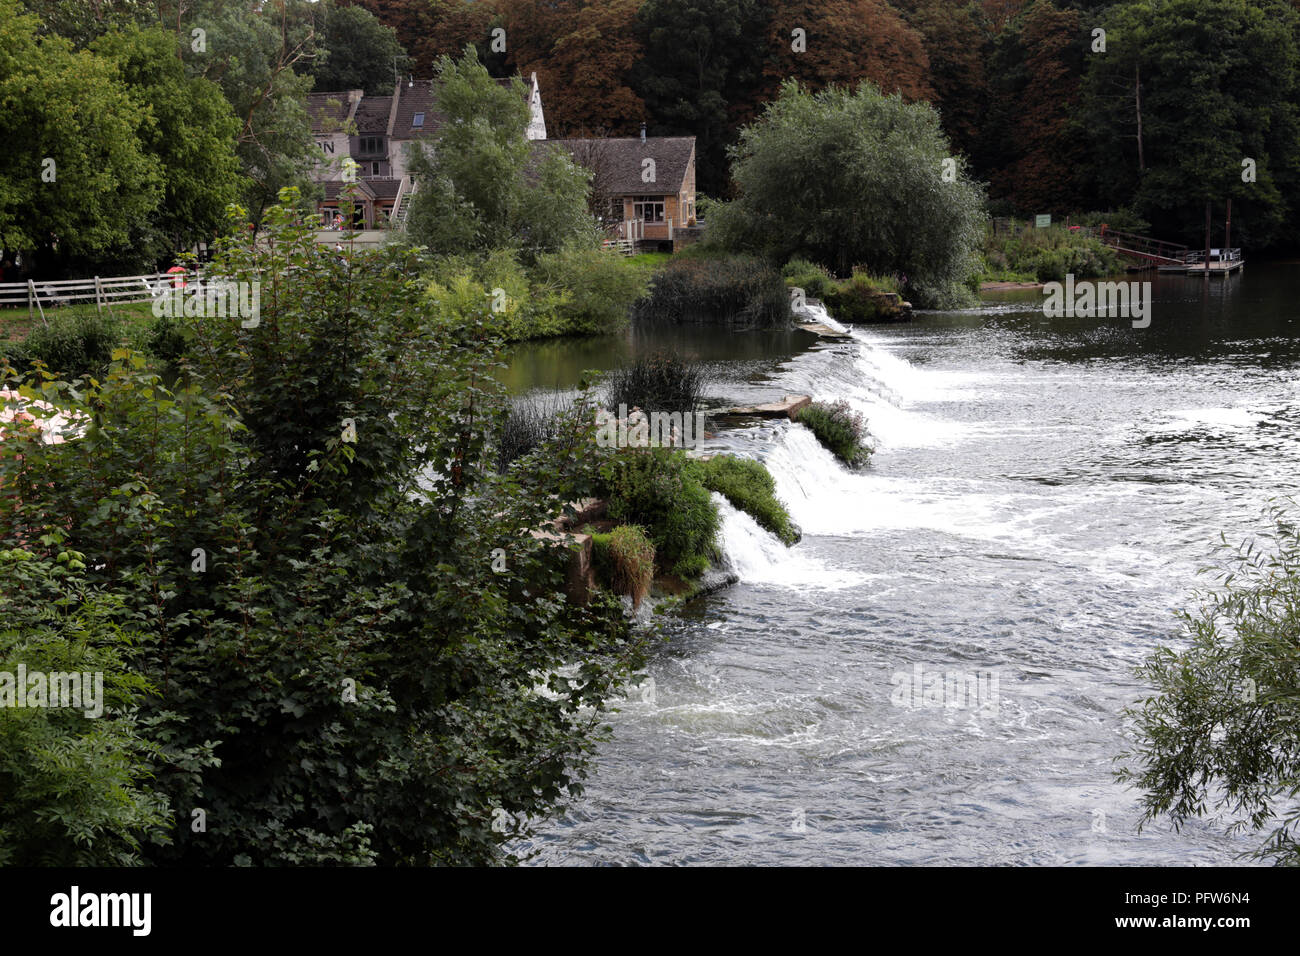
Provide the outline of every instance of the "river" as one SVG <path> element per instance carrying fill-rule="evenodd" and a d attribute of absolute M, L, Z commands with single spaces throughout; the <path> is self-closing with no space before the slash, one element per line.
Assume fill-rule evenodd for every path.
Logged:
<path fill-rule="evenodd" d="M 1300 267 L 1258 264 L 1231 280 L 1155 277 L 1151 327 L 1137 330 L 1125 319 L 1045 319 L 1037 290 L 990 294 L 978 311 L 918 314 L 912 323 L 854 327 L 849 342 L 816 340 L 806 332 L 752 337 L 683 331 L 681 341 L 720 364 L 712 395 L 744 403 L 796 392 L 849 402 L 866 416 L 878 451 L 860 474 L 847 472 L 800 426 L 782 422 L 723 432 L 713 446 L 763 459 L 805 538 L 788 550 L 742 515 L 724 508 L 723 547 L 741 583 L 693 603 L 667 625 L 643 693 L 621 707 L 583 795 L 514 849 L 543 864 L 1226 864 L 1259 840 L 1195 820 L 1178 833 L 1162 822 L 1138 832 L 1138 796 L 1113 780 L 1114 758 L 1130 745 L 1121 711 L 1146 694 L 1133 669 L 1156 644 L 1179 642 L 1177 610 L 1188 606 L 1221 531 L 1233 542 L 1265 529 L 1265 503 L 1300 491 Z M 528 347 L 516 354 L 512 385 L 568 386 L 573 364 L 612 365 L 646 344 L 630 337 L 559 363 Z M 951 675 L 943 702 L 905 694 L 919 668 L 924 676 Z"/>

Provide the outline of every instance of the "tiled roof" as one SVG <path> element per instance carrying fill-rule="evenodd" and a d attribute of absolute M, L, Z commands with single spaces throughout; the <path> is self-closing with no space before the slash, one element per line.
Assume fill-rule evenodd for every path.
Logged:
<path fill-rule="evenodd" d="M 392 96 L 365 96 L 361 101 L 357 109 L 355 117 L 358 134 L 386 134 L 392 102 Z"/>
<path fill-rule="evenodd" d="M 680 192 L 695 146 L 695 137 L 647 137 L 644 141 L 639 137 L 598 139 L 567 139 L 534 141 L 534 150 L 547 146 L 564 146 L 578 164 L 599 167 L 593 170 L 601 179 L 603 192 L 614 195 L 666 195 Z M 643 161 L 648 158 L 655 161 L 655 183 L 642 182 Z"/>
<path fill-rule="evenodd" d="M 332 180 L 321 183 L 325 193 L 325 201 L 333 201 L 340 198 L 344 186 L 348 184 L 338 180 Z M 358 199 L 373 199 L 377 198 L 376 192 L 369 184 L 374 181 L 370 180 L 358 179 L 355 184 L 358 188 L 356 195 Z"/>
<path fill-rule="evenodd" d="M 398 100 L 392 126 L 391 136 L 396 139 L 403 140 L 415 138 L 436 130 L 443 125 L 444 117 L 435 110 L 434 103 L 433 82 L 421 80 L 411 85 L 401 84 L 398 88 L 397 96 Z M 413 126 L 414 118 L 417 113 L 424 113 L 424 124 L 419 127 Z"/>
<path fill-rule="evenodd" d="M 412 139 L 438 130 L 445 123 L 445 117 L 436 110 L 432 80 L 419 80 L 410 85 L 406 81 L 397 85 L 393 96 L 364 96 L 357 107 L 355 117 L 359 134 L 371 134 L 385 133 L 399 140 Z M 324 129 L 323 120 L 327 117 L 336 121 L 334 128 L 347 118 L 349 111 L 349 91 L 312 93 L 308 95 L 308 108 L 313 120 L 313 129 L 318 132 Z M 531 104 L 532 84 L 525 81 L 524 101 Z M 417 113 L 424 113 L 424 125 L 416 127 L 413 122 Z M 495 82 L 504 87 L 510 87 L 513 78 L 498 78 Z M 341 104 L 341 108 L 326 105 L 331 99 Z M 391 115 L 393 122 L 392 129 L 387 128 Z M 395 113 L 393 107 L 394 95 L 397 100 Z"/>
<path fill-rule="evenodd" d="M 395 178 L 382 178 L 376 177 L 363 180 L 373 193 L 376 199 L 386 200 L 395 198 L 400 186 L 400 180 Z"/>
<path fill-rule="evenodd" d="M 350 114 L 351 104 L 349 91 L 311 93 L 307 95 L 307 110 L 312 121 L 312 128 L 314 133 L 334 132 L 339 130 Z"/>

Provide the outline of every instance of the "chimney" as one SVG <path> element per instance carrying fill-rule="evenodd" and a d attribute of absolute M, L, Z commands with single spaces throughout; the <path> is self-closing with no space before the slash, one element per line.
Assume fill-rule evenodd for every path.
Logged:
<path fill-rule="evenodd" d="M 640 128 L 640 137 L 643 144 L 646 140 L 646 124 L 642 121 Z"/>

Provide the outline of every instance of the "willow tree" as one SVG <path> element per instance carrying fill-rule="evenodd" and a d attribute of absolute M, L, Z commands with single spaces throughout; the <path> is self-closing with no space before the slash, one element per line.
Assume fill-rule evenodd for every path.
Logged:
<path fill-rule="evenodd" d="M 973 273 L 985 219 L 982 189 L 966 175 L 964 158 L 953 154 L 934 109 L 925 103 L 910 104 L 865 82 L 852 91 L 834 85 L 814 94 L 790 80 L 756 123 L 745 128 L 732 154 L 732 177 L 741 195 L 712 216 L 720 240 L 733 247 L 750 247 L 783 259 L 796 255 L 812 258 L 843 275 L 859 264 L 874 272 L 904 274 L 909 295 L 927 306 L 963 301 L 963 285 Z"/>

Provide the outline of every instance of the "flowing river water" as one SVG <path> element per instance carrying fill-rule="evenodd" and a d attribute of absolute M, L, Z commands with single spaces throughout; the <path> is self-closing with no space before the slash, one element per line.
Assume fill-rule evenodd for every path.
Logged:
<path fill-rule="evenodd" d="M 844 399 L 865 415 L 878 451 L 860 473 L 847 472 L 803 427 L 780 421 L 725 431 L 710 446 L 764 460 L 804 538 L 789 549 L 724 503 L 722 545 L 741 583 L 690 604 L 667 625 L 643 692 L 622 705 L 582 796 L 516 848 L 544 864 L 1222 864 L 1255 846 L 1257 837 L 1225 835 L 1223 825 L 1194 821 L 1178 833 L 1162 822 L 1138 832 L 1138 796 L 1113 781 L 1114 759 L 1131 745 L 1121 711 L 1147 693 L 1133 669 L 1155 645 L 1180 641 L 1177 609 L 1188 607 L 1221 532 L 1234 542 L 1267 529 L 1266 502 L 1300 492 L 1300 267 L 1264 264 L 1230 280 L 1158 278 L 1150 329 L 1135 329 L 1124 318 L 1045 319 L 1036 289 L 987 297 L 983 309 L 954 313 L 919 313 L 912 323 L 854 327 L 848 341 L 813 340 L 810 335 L 687 334 L 692 353 L 722 363 L 711 394 L 730 404 L 806 392 L 821 400 Z M 559 365 L 525 349 L 515 368 L 532 367 L 528 384 L 557 386 L 536 373 Z M 924 696 L 934 674 L 948 677 L 941 699 Z M 608 365 L 643 346 L 609 345 Z M 570 364 L 595 365 L 602 358 L 584 353 Z"/>

